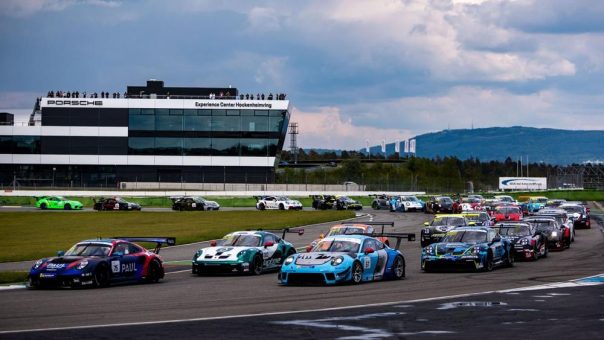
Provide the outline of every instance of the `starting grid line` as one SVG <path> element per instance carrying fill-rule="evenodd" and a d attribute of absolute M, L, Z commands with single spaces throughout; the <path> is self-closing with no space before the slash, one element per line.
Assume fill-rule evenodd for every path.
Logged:
<path fill-rule="evenodd" d="M 548 284 L 516 288 L 505 290 L 488 291 L 437 297 L 421 299 L 359 305 L 327 308 L 292 311 L 272 312 L 252 314 L 233 315 L 213 317 L 150 321 L 123 323 L 61 327 L 0 331 L 0 334 L 12 334 L 54 331 L 86 329 L 135 326 L 162 324 L 170 324 L 192 322 L 235 319 L 249 317 L 257 317 L 317 312 L 333 311 L 349 309 L 357 309 L 370 307 L 391 306 L 399 304 L 404 304 L 435 301 L 456 298 L 484 295 L 494 293 L 506 293 L 537 290 L 580 287 L 600 285 L 604 284 L 604 273 L 597 275 L 566 281 Z"/>

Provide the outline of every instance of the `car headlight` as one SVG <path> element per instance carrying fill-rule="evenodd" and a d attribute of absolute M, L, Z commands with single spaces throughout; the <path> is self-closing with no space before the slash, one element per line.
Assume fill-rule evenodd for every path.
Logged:
<path fill-rule="evenodd" d="M 525 238 L 524 238 L 520 240 L 519 244 L 522 245 L 527 245 L 529 244 L 529 240 Z"/>
<path fill-rule="evenodd" d="M 199 249 L 201 250 L 198 250 L 195 254 L 193 258 L 193 262 L 194 261 L 200 257 L 203 253 L 203 250 Z"/>
<path fill-rule="evenodd" d="M 244 255 L 247 251 L 248 250 L 244 250 L 240 251 L 237 255 L 237 257 L 240 257 Z"/>
<path fill-rule="evenodd" d="M 36 262 L 34 265 L 34 269 L 36 269 L 40 267 L 44 262 L 45 261 L 41 259 L 37 261 Z"/>
<path fill-rule="evenodd" d="M 342 256 L 337 256 L 339 257 L 336 257 L 331 260 L 331 264 L 334 266 L 336 266 L 342 263 L 344 259 L 343 258 Z"/>
<path fill-rule="evenodd" d="M 80 262 L 76 267 L 77 270 L 81 270 L 85 268 L 88 264 L 88 260 L 86 259 L 81 260 Z"/>
<path fill-rule="evenodd" d="M 293 256 L 289 256 L 289 258 L 288 256 L 284 262 L 284 265 L 288 265 L 292 263 L 294 261 L 294 257 Z"/>
<path fill-rule="evenodd" d="M 433 254 L 434 250 L 434 247 L 431 245 L 429 245 L 425 248 L 426 254 Z"/>
<path fill-rule="evenodd" d="M 552 237 L 557 237 L 558 235 L 557 231 L 554 231 L 551 233 Z"/>
<path fill-rule="evenodd" d="M 474 246 L 469 248 L 463 253 L 467 255 L 472 255 L 477 256 L 479 253 L 480 252 L 480 248 L 476 246 Z"/>

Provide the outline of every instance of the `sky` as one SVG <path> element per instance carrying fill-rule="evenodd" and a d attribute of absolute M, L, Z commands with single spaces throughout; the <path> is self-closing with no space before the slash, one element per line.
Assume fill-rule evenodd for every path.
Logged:
<path fill-rule="evenodd" d="M 598 0 L 324 0 L 314 1 L 74 0 L 1 0 L 0 5 L 0 112 L 30 113 L 36 97 L 44 95 L 50 90 L 124 92 L 127 85 L 143 85 L 152 78 L 164 80 L 166 86 L 237 87 L 241 93 L 285 92 L 292 103 L 291 121 L 299 123 L 298 145 L 304 148 L 324 148 L 361 149 L 368 142 L 372 145 L 406 139 L 420 134 L 448 129 L 475 128 L 499 126 L 523 126 L 580 130 L 604 130 L 604 1 Z"/>

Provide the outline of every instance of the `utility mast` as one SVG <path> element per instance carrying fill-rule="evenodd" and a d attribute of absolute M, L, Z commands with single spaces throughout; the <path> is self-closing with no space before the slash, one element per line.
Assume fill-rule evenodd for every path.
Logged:
<path fill-rule="evenodd" d="M 292 155 L 294 160 L 294 164 L 297 164 L 298 156 L 297 135 L 299 134 L 298 127 L 298 123 L 296 122 L 291 122 L 289 126 L 290 132 L 290 151 Z"/>

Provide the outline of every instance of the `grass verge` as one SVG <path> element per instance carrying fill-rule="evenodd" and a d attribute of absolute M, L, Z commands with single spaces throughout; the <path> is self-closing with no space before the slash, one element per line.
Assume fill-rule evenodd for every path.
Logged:
<path fill-rule="evenodd" d="M 29 260 L 54 255 L 59 250 L 66 250 L 78 241 L 100 237 L 125 236 L 163 236 L 176 237 L 177 244 L 183 244 L 222 237 L 229 232 L 250 229 L 278 229 L 339 220 L 354 217 L 354 212 L 346 211 L 225 211 L 172 213 L 156 212 L 117 212 L 113 214 L 93 213 L 74 213 L 57 211 L 36 213 L 20 212 L 10 212 L 0 213 L 0 235 L 3 235 L 3 244 L 0 248 L 0 262 Z"/>
<path fill-rule="evenodd" d="M 25 282 L 27 278 L 28 272 L 18 271 L 9 271 L 5 272 L 0 272 L 0 284 L 15 283 Z"/>

